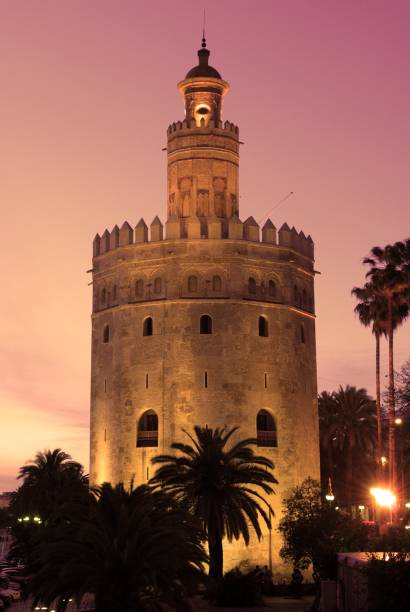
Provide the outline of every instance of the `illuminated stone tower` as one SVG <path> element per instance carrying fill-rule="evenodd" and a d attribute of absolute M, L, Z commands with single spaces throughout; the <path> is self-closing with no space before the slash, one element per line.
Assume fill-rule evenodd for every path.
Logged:
<path fill-rule="evenodd" d="M 168 127 L 168 214 L 164 238 L 162 222 L 156 216 L 149 229 L 142 218 L 134 229 L 126 222 L 94 238 L 93 253 L 92 376 L 91 385 L 91 483 L 111 482 L 144 483 L 154 474 L 150 459 L 158 453 L 169 452 L 172 442 L 185 439 L 181 429 L 192 430 L 193 426 L 241 426 L 237 436 L 258 438 L 259 451 L 272 459 L 279 484 L 271 500 L 276 516 L 273 530 L 247 548 L 241 543 L 230 546 L 225 567 L 247 559 L 252 563 L 278 563 L 279 537 L 276 531 L 283 495 L 308 476 L 319 478 L 319 458 L 315 340 L 313 240 L 285 224 L 278 231 L 269 219 L 261 229 L 252 217 L 243 222 L 239 219 L 239 129 L 228 121 L 222 122 L 222 104 L 230 85 L 208 64 L 209 52 L 203 40 L 198 63 L 177 86 L 184 99 L 185 118 Z"/>

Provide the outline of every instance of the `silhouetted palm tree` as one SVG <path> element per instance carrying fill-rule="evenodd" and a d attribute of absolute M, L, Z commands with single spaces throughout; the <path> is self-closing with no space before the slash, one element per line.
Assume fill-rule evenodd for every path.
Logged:
<path fill-rule="evenodd" d="M 335 403 L 333 394 L 323 391 L 319 396 L 319 419 L 320 441 L 321 447 L 326 456 L 327 476 L 326 481 L 329 477 L 333 483 L 334 480 L 334 460 L 333 451 L 335 446 L 334 441 L 334 436 L 330 435 L 331 427 L 335 417 Z"/>
<path fill-rule="evenodd" d="M 397 245 L 382 247 L 372 247 L 370 256 L 364 259 L 364 263 L 370 265 L 370 269 L 366 275 L 369 279 L 375 294 L 386 301 L 387 307 L 387 331 L 389 351 L 389 431 L 388 435 L 389 443 L 389 460 L 390 486 L 395 489 L 397 478 L 397 472 L 395 442 L 395 392 L 394 375 L 393 340 L 395 328 L 402 323 L 409 313 L 409 303 L 408 296 L 409 286 L 408 277 L 400 258 L 399 249 Z"/>
<path fill-rule="evenodd" d="M 376 439 L 376 426 L 375 403 L 368 395 L 365 389 L 358 389 L 348 385 L 344 388 L 342 387 L 331 395 L 327 394 L 327 430 L 325 435 L 339 449 L 344 452 L 346 459 L 345 477 L 346 487 L 346 505 L 350 507 L 352 500 L 353 464 L 353 450 L 369 450 L 374 446 Z M 323 403 L 319 399 L 319 403 L 323 411 Z"/>
<path fill-rule="evenodd" d="M 179 454 L 157 456 L 152 460 L 154 464 L 160 466 L 151 482 L 155 487 L 160 487 L 185 505 L 192 514 L 201 518 L 208 541 L 210 562 L 209 575 L 219 579 L 223 574 L 223 538 L 227 537 L 229 541 L 243 537 L 247 545 L 250 539 L 249 524 L 252 526 L 258 538 L 262 536 L 259 520 L 259 514 L 270 529 L 271 508 L 258 489 L 269 495 L 273 492 L 272 485 L 278 482 L 270 471 L 274 466 L 269 459 L 255 454 L 251 446 L 258 442 L 254 439 L 244 439 L 227 448 L 227 443 L 238 428 L 227 429 L 213 429 L 196 426 L 194 429 L 195 437 L 184 431 L 192 441 L 192 445 L 175 442 L 172 447 Z"/>
<path fill-rule="evenodd" d="M 202 545 L 203 535 L 200 522 L 181 508 L 179 504 L 161 491 L 153 492 L 146 484 L 127 492 L 122 485 L 113 486 L 105 484 L 90 496 L 90 504 L 69 504 L 61 510 L 61 520 L 58 526 L 46 528 L 42 537 L 33 551 L 28 567 L 29 582 L 28 589 L 33 596 L 35 605 L 41 603 L 49 605 L 53 602 L 58 612 L 65 610 L 71 598 L 79 602 L 87 592 L 94 595 L 96 612 L 131 612 L 160 609 L 160 601 L 164 600 L 174 607 L 184 596 L 183 583 L 203 575 L 203 564 L 208 560 Z"/>
<path fill-rule="evenodd" d="M 34 460 L 20 468 L 18 478 L 23 479 L 23 483 L 14 495 L 11 504 L 11 509 L 14 515 L 37 514 L 44 521 L 48 520 L 55 509 L 65 501 L 80 496 L 88 495 L 88 477 L 84 474 L 83 467 L 79 463 L 72 460 L 71 456 L 60 449 L 56 449 L 37 453 Z"/>
<path fill-rule="evenodd" d="M 377 460 L 379 475 L 381 477 L 383 466 L 382 468 L 381 458 L 383 454 L 382 410 L 381 403 L 380 364 L 380 337 L 387 334 L 387 304 L 385 299 L 376 293 L 370 283 L 366 283 L 363 287 L 354 287 L 351 292 L 359 302 L 354 309 L 359 318 L 361 324 L 367 327 L 371 325 L 376 342 L 376 352 L 375 356 L 376 366 L 376 402 L 377 424 Z"/>

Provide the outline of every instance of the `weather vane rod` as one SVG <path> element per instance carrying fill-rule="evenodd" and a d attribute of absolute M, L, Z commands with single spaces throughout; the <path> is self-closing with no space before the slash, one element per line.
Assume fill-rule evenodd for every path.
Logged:
<path fill-rule="evenodd" d="M 204 7 L 203 14 L 203 22 L 202 41 L 202 47 L 205 48 L 206 46 L 206 35 L 205 31 L 206 23 L 206 14 L 205 9 Z"/>

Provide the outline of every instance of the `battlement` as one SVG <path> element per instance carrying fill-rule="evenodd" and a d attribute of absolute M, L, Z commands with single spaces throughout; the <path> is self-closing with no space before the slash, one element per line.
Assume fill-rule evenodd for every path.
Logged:
<path fill-rule="evenodd" d="M 228 121 L 223 122 L 219 121 L 210 120 L 207 125 L 204 118 L 201 118 L 199 127 L 194 119 L 190 121 L 186 119 L 170 124 L 167 130 L 168 137 L 172 137 L 173 133 L 183 130 L 201 130 L 205 129 L 210 130 L 214 129 L 223 131 L 237 139 L 239 138 L 239 127 Z"/>
<path fill-rule="evenodd" d="M 311 259 L 314 259 L 314 244 L 310 234 L 306 237 L 303 231 L 298 232 L 294 227 L 290 228 L 285 222 L 281 227 L 278 232 L 271 219 L 267 219 L 261 228 L 252 216 L 248 217 L 243 223 L 238 216 L 233 216 L 229 220 L 221 219 L 215 216 L 203 218 L 197 217 L 180 218 L 171 216 L 166 223 L 166 235 L 164 239 L 164 227 L 157 215 L 149 226 L 142 217 L 134 229 L 126 220 L 120 228 L 116 224 L 110 232 L 107 228 L 101 235 L 96 233 L 93 243 L 93 256 L 97 257 L 115 249 L 134 244 L 151 243 L 167 240 L 202 239 L 221 239 L 242 240 L 254 243 L 262 243 L 291 249 Z"/>

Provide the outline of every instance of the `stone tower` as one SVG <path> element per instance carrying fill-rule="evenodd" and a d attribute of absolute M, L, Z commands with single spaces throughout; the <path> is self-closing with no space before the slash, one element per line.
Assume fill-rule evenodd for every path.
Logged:
<path fill-rule="evenodd" d="M 93 245 L 93 295 L 91 409 L 91 483 L 112 482 L 143 484 L 154 474 L 150 459 L 158 453 L 169 452 L 172 442 L 185 439 L 182 429 L 192 430 L 193 426 L 241 426 L 237 436 L 258 438 L 258 451 L 273 459 L 278 486 L 271 500 L 276 516 L 273 530 L 247 548 L 241 542 L 231 546 L 226 556 L 226 568 L 243 560 L 261 564 L 277 564 L 280 541 L 276 531 L 283 495 L 308 476 L 319 478 L 319 458 L 315 340 L 313 240 L 285 224 L 277 231 L 270 219 L 260 228 L 251 216 L 243 222 L 239 216 L 239 129 L 228 121 L 222 122 L 222 104 L 230 86 L 208 62 L 209 52 L 203 40 L 198 63 L 177 86 L 184 99 L 185 118 L 168 127 L 168 214 L 165 229 L 157 216 L 148 227 L 142 218 L 133 229 L 127 222 L 96 235 Z"/>

